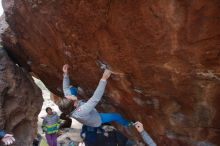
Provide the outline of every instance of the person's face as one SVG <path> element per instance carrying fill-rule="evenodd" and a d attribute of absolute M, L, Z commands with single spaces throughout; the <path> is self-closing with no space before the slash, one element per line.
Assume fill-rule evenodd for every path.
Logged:
<path fill-rule="evenodd" d="M 66 98 L 73 101 L 77 100 L 77 97 L 73 95 L 69 95 L 71 96 L 66 96 Z"/>
<path fill-rule="evenodd" d="M 52 115 L 53 111 L 52 113 L 52 109 L 48 109 L 47 112 L 49 115 Z"/>

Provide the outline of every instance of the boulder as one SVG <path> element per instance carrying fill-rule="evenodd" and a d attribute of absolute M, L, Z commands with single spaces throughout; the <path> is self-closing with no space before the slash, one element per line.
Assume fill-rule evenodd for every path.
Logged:
<path fill-rule="evenodd" d="M 3 48 L 1 46 L 0 51 L 0 128 L 3 129 L 9 133 L 13 134 L 16 140 L 12 146 L 29 146 L 32 144 L 33 140 L 36 136 L 37 132 L 37 124 L 38 114 L 40 111 L 43 101 L 41 91 L 35 84 L 32 78 L 29 73 L 22 68 L 12 62 Z M 0 144 L 2 146 L 4 145 L 1 142 Z"/>
<path fill-rule="evenodd" d="M 167 145 L 171 146 L 182 145 L 220 145 L 220 134 L 219 130 L 220 114 L 220 73 L 220 15 L 219 10 L 220 0 L 149 0 L 110 0 L 106 1 L 96 0 L 3 0 L 3 5 L 5 12 L 5 19 L 0 23 L 7 22 L 2 33 L 3 44 L 15 62 L 43 81 L 49 90 L 58 97 L 63 97 L 62 84 L 62 67 L 66 62 L 71 66 L 70 75 L 73 85 L 80 86 L 84 93 L 84 99 L 88 99 L 93 93 L 102 74 L 100 67 L 103 62 L 115 73 L 109 81 L 105 94 L 99 106 L 99 111 L 112 112 L 116 111 L 122 113 L 126 118 L 143 122 L 146 130 L 160 146 Z M 129 135 L 137 136 L 136 131 L 131 131 Z"/>

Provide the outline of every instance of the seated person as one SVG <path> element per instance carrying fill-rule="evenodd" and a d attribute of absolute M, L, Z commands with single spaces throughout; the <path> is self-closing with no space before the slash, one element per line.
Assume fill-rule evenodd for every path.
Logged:
<path fill-rule="evenodd" d="M 98 144 L 98 138 L 97 140 L 98 136 L 98 133 L 103 133 L 103 129 L 100 127 L 94 127 L 83 125 L 81 133 L 81 136 L 84 140 L 86 146 L 97 146 Z"/>

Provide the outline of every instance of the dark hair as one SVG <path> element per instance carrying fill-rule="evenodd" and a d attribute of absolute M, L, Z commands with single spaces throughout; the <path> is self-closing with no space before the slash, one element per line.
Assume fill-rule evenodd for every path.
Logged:
<path fill-rule="evenodd" d="M 46 110 L 47 113 L 49 111 L 47 110 L 52 110 L 52 108 L 51 107 L 47 107 Z"/>

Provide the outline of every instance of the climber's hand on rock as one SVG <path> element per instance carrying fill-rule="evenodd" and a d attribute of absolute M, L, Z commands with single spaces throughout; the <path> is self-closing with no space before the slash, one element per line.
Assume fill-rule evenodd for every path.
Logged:
<path fill-rule="evenodd" d="M 69 65 L 67 64 L 66 63 L 63 67 L 63 71 L 64 73 L 68 73 L 68 71 Z"/>
<path fill-rule="evenodd" d="M 15 140 L 16 139 L 12 136 L 14 135 L 8 134 L 6 134 L 2 139 L 3 143 L 6 145 L 11 145 Z"/>
<path fill-rule="evenodd" d="M 140 134 L 143 130 L 144 132 L 143 124 L 139 122 L 137 122 L 133 125 L 135 125 L 135 127 Z"/>
<path fill-rule="evenodd" d="M 105 70 L 103 74 L 102 79 L 103 80 L 107 80 L 110 76 L 112 72 L 110 70 L 106 69 Z"/>

